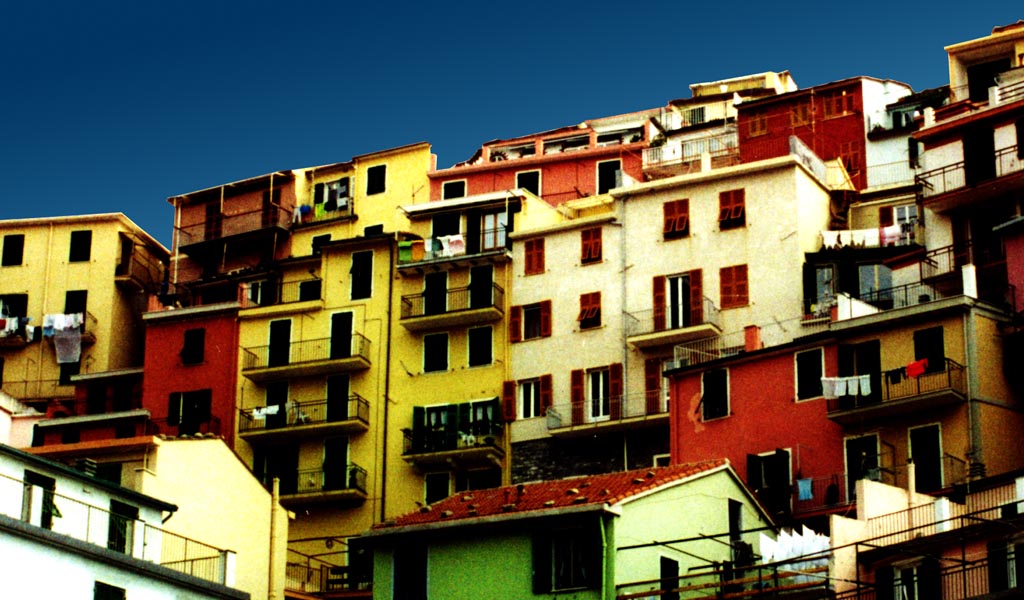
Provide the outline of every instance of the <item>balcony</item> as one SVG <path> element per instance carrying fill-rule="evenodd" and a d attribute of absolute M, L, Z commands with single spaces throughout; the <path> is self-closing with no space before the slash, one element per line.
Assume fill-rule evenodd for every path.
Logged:
<path fill-rule="evenodd" d="M 486 262 L 503 261 L 508 259 L 508 251 L 505 227 L 474 232 L 467 232 L 418 240 L 399 242 L 399 250 L 398 265 L 400 269 L 412 269 L 419 273 L 423 273 L 423 268 L 433 264 L 456 261 L 468 264 L 482 264 Z"/>
<path fill-rule="evenodd" d="M 286 566 L 285 589 L 302 594 L 319 594 L 330 593 L 332 597 L 372 599 L 372 577 L 369 564 L 359 564 L 361 559 L 366 563 L 368 552 L 353 549 L 351 540 L 339 540 L 333 537 L 327 537 L 317 541 L 329 548 L 338 544 L 348 548 L 340 551 L 336 548 L 328 555 L 311 555 L 289 548 Z"/>
<path fill-rule="evenodd" d="M 872 420 L 905 416 L 912 414 L 929 414 L 940 408 L 964 403 L 967 397 L 966 370 L 964 366 L 947 358 L 941 369 L 925 373 L 917 377 L 907 376 L 903 367 L 882 372 L 879 377 L 872 377 L 872 392 L 869 396 L 855 395 L 846 395 L 826 400 L 828 417 L 835 422 L 846 425 Z"/>
<path fill-rule="evenodd" d="M 974 164 L 982 160 L 959 162 L 921 173 L 915 178 L 919 190 L 918 196 L 925 206 L 941 213 L 968 204 L 977 204 L 1024 189 L 1024 163 L 1018 155 L 1018 146 L 1013 146 L 997 150 L 989 160 L 995 164 Z"/>
<path fill-rule="evenodd" d="M 163 271 L 163 264 L 154 257 L 142 246 L 135 244 L 132 249 L 130 256 L 118 263 L 115 268 L 115 285 L 121 289 L 131 292 L 141 292 L 145 291 L 156 292 L 160 285 Z"/>
<path fill-rule="evenodd" d="M 867 184 L 868 188 L 874 188 L 908 186 L 914 184 L 915 180 L 915 169 L 911 166 L 909 161 L 905 160 L 896 162 L 867 166 Z"/>
<path fill-rule="evenodd" d="M 240 436 L 252 444 L 261 443 L 276 443 L 308 436 L 343 435 L 365 432 L 368 428 L 369 414 L 369 403 L 359 395 L 351 394 L 347 400 L 336 401 L 328 400 L 288 402 L 285 406 L 278 406 L 278 413 L 267 414 L 267 407 L 240 409 L 239 430 Z"/>
<path fill-rule="evenodd" d="M 30 403 L 34 403 L 54 399 L 69 399 L 74 397 L 75 387 L 70 382 L 64 383 L 57 379 L 50 379 L 46 380 L 31 380 L 11 381 L 3 380 L 2 385 L 2 391 L 19 400 Z"/>
<path fill-rule="evenodd" d="M 643 148 L 643 168 L 645 173 L 655 177 L 664 177 L 701 172 L 705 168 L 702 161 L 705 155 L 709 157 L 707 168 L 713 169 L 740 164 L 740 159 L 737 133 L 733 131 L 704 137 L 672 140 L 660 146 Z"/>
<path fill-rule="evenodd" d="M 322 308 L 322 280 L 317 277 L 305 280 L 284 282 L 276 281 L 267 281 L 249 282 L 240 284 L 240 309 L 263 309 L 246 314 L 252 315 L 267 316 L 312 310 Z"/>
<path fill-rule="evenodd" d="M 829 562 L 827 554 L 805 555 L 790 561 L 753 565 L 753 553 L 748 543 L 741 541 L 735 544 L 738 554 L 743 547 L 751 555 L 745 560 L 738 556 L 736 562 L 751 566 L 728 565 L 723 568 L 719 563 L 672 578 L 629 582 L 616 585 L 615 600 L 641 600 L 679 598 L 693 599 L 752 598 L 805 600 L 832 597 L 832 583 L 829 577 Z M 724 545 L 728 542 L 707 536 Z"/>
<path fill-rule="evenodd" d="M 25 481 L 0 474 L 0 513 L 13 519 L 26 521 L 31 525 L 112 551 L 156 564 L 200 579 L 225 585 L 233 583 L 228 580 L 229 564 L 234 562 L 233 552 L 221 549 L 157 528 L 144 521 L 123 516 L 60 494 L 46 491 Z"/>
<path fill-rule="evenodd" d="M 403 431 L 404 436 L 403 457 L 407 462 L 421 468 L 432 468 L 437 467 L 448 469 L 454 464 L 462 468 L 501 466 L 505 454 L 503 440 L 503 427 L 500 423 L 490 420 L 479 420 L 470 422 L 463 422 L 455 427 L 449 427 L 444 424 L 432 428 L 420 425 Z"/>
<path fill-rule="evenodd" d="M 471 286 L 451 289 L 438 293 L 427 292 L 403 296 L 402 301 L 400 322 L 408 331 L 423 331 L 461 326 L 485 324 L 500 320 L 503 316 L 504 290 L 498 284 L 494 283 L 489 286 Z"/>
<path fill-rule="evenodd" d="M 828 330 L 831 322 L 826 318 L 799 318 L 776 321 L 758 326 L 750 326 L 741 330 L 733 331 L 676 345 L 674 349 L 674 368 L 679 368 L 698 365 L 738 355 L 742 353 L 759 350 L 784 344 L 798 338 L 820 333 Z"/>
<path fill-rule="evenodd" d="M 688 307 L 681 311 L 670 308 L 667 310 L 663 308 L 640 311 L 627 314 L 626 325 L 627 342 L 636 348 L 647 348 L 678 344 L 721 334 L 719 310 L 710 299 L 704 296 L 700 315 L 694 315 Z"/>
<path fill-rule="evenodd" d="M 575 434 L 582 435 L 592 435 L 599 431 L 606 432 L 635 427 L 640 424 L 668 424 L 668 403 L 662 390 L 652 392 L 644 392 L 613 398 L 556 404 L 547 410 L 547 424 L 549 432 L 553 435 L 571 436 Z"/>
<path fill-rule="evenodd" d="M 217 242 L 240 241 L 256 241 L 273 238 L 276 234 L 290 231 L 292 220 L 292 210 L 272 205 L 265 208 L 239 213 L 218 215 L 196 224 L 176 227 L 178 250 L 194 257 L 202 255 Z"/>
<path fill-rule="evenodd" d="M 366 487 L 367 471 L 356 463 L 349 463 L 342 469 L 322 469 L 300 470 L 296 471 L 296 479 L 292 481 L 282 478 L 280 490 L 282 505 L 290 506 L 328 502 L 351 501 L 362 503 L 368 496 Z"/>
<path fill-rule="evenodd" d="M 242 375 L 257 383 L 283 378 L 323 375 L 364 370 L 370 368 L 370 341 L 361 334 L 353 333 L 349 344 L 326 338 L 293 342 L 285 348 L 281 347 L 262 346 L 243 348 L 243 360 Z"/>
<path fill-rule="evenodd" d="M 917 244 L 924 239 L 922 226 L 915 220 L 882 228 L 877 228 L 850 230 L 827 230 L 821 231 L 822 245 L 821 250 L 838 250 L 908 246 Z"/>

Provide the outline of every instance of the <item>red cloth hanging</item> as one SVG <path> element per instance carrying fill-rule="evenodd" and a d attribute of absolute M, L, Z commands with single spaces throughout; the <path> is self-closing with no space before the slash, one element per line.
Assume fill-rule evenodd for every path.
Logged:
<path fill-rule="evenodd" d="M 925 373 L 928 367 L 928 359 L 926 358 L 909 363 L 906 367 L 906 376 L 915 378 Z"/>

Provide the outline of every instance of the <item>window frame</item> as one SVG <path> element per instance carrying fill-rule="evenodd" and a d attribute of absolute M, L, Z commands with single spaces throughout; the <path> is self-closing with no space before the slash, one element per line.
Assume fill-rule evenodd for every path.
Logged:
<path fill-rule="evenodd" d="M 450 367 L 449 348 L 450 344 L 449 334 L 445 332 L 426 333 L 423 337 L 423 373 L 444 373 L 449 371 Z M 442 344 L 438 341 L 435 348 L 427 339 L 436 340 L 444 340 L 443 345 L 444 353 L 440 352 Z M 440 361 L 443 355 L 443 367 L 440 362 L 435 363 L 434 361 Z M 427 368 L 432 367 L 438 368 Z"/>
<path fill-rule="evenodd" d="M 190 366 L 202 364 L 205 360 L 205 337 L 206 329 L 202 327 L 186 329 L 183 333 L 183 345 L 179 355 L 182 365 Z"/>
<path fill-rule="evenodd" d="M 748 121 L 748 137 L 757 137 L 765 135 L 768 133 L 768 121 L 767 114 L 763 113 L 751 115 Z"/>
<path fill-rule="evenodd" d="M 790 109 L 790 119 L 792 127 L 806 126 L 812 122 L 813 118 L 813 111 L 812 106 L 809 100 L 804 100 L 794 103 Z"/>
<path fill-rule="evenodd" d="M 367 180 L 366 185 L 366 196 L 374 195 L 386 192 L 386 188 L 387 164 L 380 164 L 366 168 L 366 175 Z"/>
<path fill-rule="evenodd" d="M 441 182 L 441 200 L 464 198 L 468 195 L 468 180 L 464 178 L 462 179 L 455 179 Z M 448 186 L 453 184 L 461 184 L 461 194 L 457 195 L 449 195 L 446 190 L 447 190 Z"/>
<path fill-rule="evenodd" d="M 93 233 L 92 230 L 73 230 L 70 234 L 68 261 L 70 263 L 90 262 L 91 258 L 91 249 Z"/>
<path fill-rule="evenodd" d="M 689 199 L 685 198 L 663 202 L 663 223 L 662 234 L 664 240 L 671 240 L 687 238 L 690 234 L 689 211 Z"/>
<path fill-rule="evenodd" d="M 611 190 L 622 186 L 622 179 L 623 171 L 621 159 L 601 160 L 595 163 L 595 190 L 598 195 L 605 194 Z M 608 173 L 602 173 L 602 165 L 609 165 L 616 162 L 617 168 L 613 171 L 615 174 L 613 184 L 609 187 L 605 187 L 603 180 L 603 174 L 606 178 Z"/>
<path fill-rule="evenodd" d="M 7 267 L 20 266 L 24 264 L 24 254 L 25 234 L 5 234 L 3 237 L 2 258 L 0 258 L 0 266 Z M 13 244 L 16 240 L 17 244 Z"/>
<path fill-rule="evenodd" d="M 718 222 L 720 231 L 742 228 L 746 226 L 745 193 L 745 188 L 737 188 L 719 192 L 719 207 Z"/>
<path fill-rule="evenodd" d="M 516 394 L 517 418 L 522 419 L 540 417 L 543 411 L 541 399 L 541 377 L 518 380 L 516 383 Z M 529 390 L 529 397 L 526 396 Z"/>
<path fill-rule="evenodd" d="M 725 267 L 720 268 L 720 309 L 728 309 L 749 306 L 750 300 L 748 266 L 744 264 Z"/>
<path fill-rule="evenodd" d="M 731 383 L 730 368 L 722 368 L 710 369 L 701 373 L 701 398 L 700 402 L 701 410 L 701 421 L 706 422 L 726 418 L 731 416 Z M 723 407 L 724 411 L 716 411 L 709 415 L 708 407 L 710 403 L 708 394 L 712 392 L 717 392 L 720 390 L 707 390 L 708 385 L 707 378 L 710 373 L 724 373 L 724 390 L 722 390 L 723 398 L 714 397 L 710 399 L 716 401 L 720 400 L 724 403 Z"/>
<path fill-rule="evenodd" d="M 545 238 L 541 237 L 524 240 L 524 248 L 524 276 L 543 274 L 545 271 Z"/>
<path fill-rule="evenodd" d="M 585 394 L 586 412 L 589 422 L 597 422 L 611 419 L 612 410 L 611 385 L 611 365 L 599 367 L 585 370 Z"/>
<path fill-rule="evenodd" d="M 585 293 L 580 295 L 580 311 L 577 318 L 580 331 L 583 331 L 602 327 L 601 314 L 601 291 L 595 292 Z"/>
<path fill-rule="evenodd" d="M 536 197 L 541 198 L 543 190 L 542 173 L 541 169 L 532 169 L 530 170 L 518 171 L 514 173 L 515 188 L 525 190 L 535 195 Z M 537 187 L 536 193 L 528 187 L 521 185 L 519 176 L 533 174 L 536 173 L 537 181 L 536 187 Z"/>
<path fill-rule="evenodd" d="M 603 228 L 599 226 L 598 227 L 588 228 L 581 231 L 581 252 L 580 265 L 586 265 L 597 264 L 603 262 Z"/>

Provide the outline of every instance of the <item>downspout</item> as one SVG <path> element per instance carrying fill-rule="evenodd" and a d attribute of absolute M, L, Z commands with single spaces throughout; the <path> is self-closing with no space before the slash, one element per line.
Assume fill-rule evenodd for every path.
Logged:
<path fill-rule="evenodd" d="M 606 515 L 599 515 L 598 519 L 600 528 L 603 563 L 603 584 L 602 597 L 607 600 L 614 600 L 616 596 L 615 593 L 615 555 L 614 548 L 610 547 L 608 527 L 606 525 L 606 519 L 612 518 Z"/>
<path fill-rule="evenodd" d="M 268 573 L 268 599 L 271 600 L 277 598 L 276 589 L 276 567 L 277 555 L 276 548 L 278 536 L 277 525 L 277 516 L 279 497 L 279 478 L 275 477 L 272 481 L 270 521 L 270 539 Z"/>
<path fill-rule="evenodd" d="M 629 360 L 631 355 L 625 339 L 627 334 L 628 318 L 626 311 L 628 287 L 626 283 L 626 273 L 627 269 L 626 258 L 626 221 L 625 196 L 619 201 L 621 214 L 619 227 L 620 247 L 620 314 L 621 339 L 623 356 L 623 378 L 622 385 L 623 397 L 620 401 L 622 405 L 621 413 L 625 415 L 624 410 L 628 393 L 630 377 Z M 628 429 L 622 432 L 623 456 L 623 471 L 630 470 L 627 436 Z"/>
<path fill-rule="evenodd" d="M 389 411 L 391 359 L 392 349 L 392 308 L 394 300 L 394 273 L 396 269 L 394 249 L 398 239 L 394 236 L 390 236 L 388 244 L 389 255 L 388 288 L 386 323 L 387 355 L 384 367 L 385 371 L 384 392 L 382 400 L 383 404 L 383 424 L 378 424 L 378 430 L 382 430 L 381 483 L 380 506 L 380 523 L 386 520 L 386 497 L 388 432 L 389 426 L 388 415 Z"/>
<path fill-rule="evenodd" d="M 968 469 L 967 478 L 969 482 L 974 475 L 983 476 L 984 470 L 984 463 L 981 459 L 982 455 L 981 438 L 975 414 L 977 407 L 975 400 L 975 391 L 979 388 L 976 384 L 979 368 L 977 360 L 977 349 L 974 337 L 973 317 L 975 305 L 973 301 L 963 320 L 963 332 L 965 343 L 965 350 L 968 368 L 968 375 L 966 379 L 967 390 L 967 413 L 969 446 L 968 451 Z"/>

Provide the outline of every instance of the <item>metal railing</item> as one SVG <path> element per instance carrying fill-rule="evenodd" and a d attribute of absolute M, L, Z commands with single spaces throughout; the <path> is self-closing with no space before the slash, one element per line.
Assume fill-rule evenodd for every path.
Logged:
<path fill-rule="evenodd" d="M 920 187 L 920 195 L 924 198 L 934 196 L 964 188 L 968 185 L 965 161 L 960 161 L 955 163 L 920 173 L 916 176 L 915 181 Z M 994 176 L 996 178 L 1019 172 L 1024 168 L 1024 162 L 1018 156 L 1017 145 L 995 151 L 992 159 L 995 163 Z"/>
<path fill-rule="evenodd" d="M 642 153 L 643 167 L 652 167 L 690 162 L 700 161 L 703 154 L 709 154 L 715 163 L 724 158 L 733 158 L 732 164 L 739 162 L 738 134 L 734 131 L 729 133 L 723 133 L 703 137 L 673 140 L 659 146 L 644 148 Z"/>
<path fill-rule="evenodd" d="M 240 284 L 240 296 L 242 308 L 249 308 L 284 304 L 322 299 L 322 280 L 318 278 L 311 278 L 302 281 L 276 282 L 263 281 L 257 282 L 248 282 Z M 256 289 L 258 294 L 253 293 Z"/>
<path fill-rule="evenodd" d="M 290 548 L 287 555 L 285 588 L 291 590 L 308 593 L 338 592 L 345 591 L 350 592 L 349 598 L 353 592 L 369 592 L 372 588 L 372 579 L 371 568 L 368 559 L 366 565 L 359 565 L 360 551 L 353 551 L 350 547 L 344 550 L 331 552 L 327 557 L 309 555 Z M 348 545 L 347 540 L 340 540 L 333 538 L 322 538 L 321 544 L 325 542 L 329 549 L 336 544 Z"/>
<path fill-rule="evenodd" d="M 479 421 L 465 424 L 456 431 L 444 429 L 430 429 L 424 426 L 417 426 L 411 429 L 403 429 L 404 440 L 403 455 L 421 454 L 462 449 L 468 449 L 486 447 L 502 449 L 503 428 L 501 424 L 493 421 Z"/>
<path fill-rule="evenodd" d="M 966 397 L 966 367 L 947 357 L 942 369 L 925 373 L 916 377 L 907 376 L 905 367 L 882 371 L 876 382 L 876 377 L 870 375 L 873 384 L 878 383 L 880 388 L 867 395 L 845 395 L 827 399 L 827 412 L 831 414 L 844 411 L 883 405 L 888 402 L 911 399 L 919 396 L 941 392 L 954 392 Z"/>
<path fill-rule="evenodd" d="M 746 350 L 747 330 L 738 330 L 724 333 L 721 335 L 680 344 L 674 347 L 674 367 L 692 366 L 737 355 Z M 807 319 L 803 317 L 790 319 L 759 325 L 760 344 L 756 349 L 767 348 L 787 343 L 796 338 L 810 335 L 828 330 L 830 325 L 828 319 Z"/>
<path fill-rule="evenodd" d="M 277 356 L 276 347 L 272 353 L 272 347 L 268 345 L 247 348 L 243 348 L 243 370 L 259 369 L 301 364 L 322 361 L 358 358 L 369 360 L 370 352 L 370 340 L 358 333 L 351 333 L 351 342 L 348 348 L 340 347 L 332 342 L 332 338 L 323 338 L 293 342 L 288 345 L 288 351 L 286 356 Z"/>
<path fill-rule="evenodd" d="M 505 226 L 481 231 L 472 237 L 466 232 L 444 236 L 440 236 L 400 243 L 398 264 L 410 264 L 450 260 L 468 256 L 507 251 L 508 246 L 507 232 Z"/>
<path fill-rule="evenodd" d="M 367 470 L 354 463 L 350 463 L 343 469 L 321 469 L 297 470 L 297 489 L 293 492 L 297 494 L 318 493 L 336 491 L 353 490 L 366 493 Z"/>
<path fill-rule="evenodd" d="M 915 170 L 910 164 L 908 160 L 874 165 L 868 165 L 866 169 L 867 177 L 867 184 L 869 188 L 894 185 L 910 185 L 914 183 L 915 179 Z"/>
<path fill-rule="evenodd" d="M 504 305 L 504 289 L 495 282 L 486 287 L 476 288 L 471 286 L 447 289 L 442 293 L 433 294 L 429 292 L 402 296 L 401 318 L 406 319 L 434 315 L 447 314 L 462 311 L 496 307 L 500 311 Z"/>
<path fill-rule="evenodd" d="M 845 474 L 833 474 L 820 477 L 816 477 L 797 480 L 792 498 L 793 513 L 799 514 L 839 507 L 848 506 L 852 501 L 852 494 L 847 494 L 847 478 Z"/>
<path fill-rule="evenodd" d="M 176 228 L 178 235 L 178 245 L 182 246 L 225 238 L 231 236 L 271 228 L 289 229 L 292 219 L 292 211 L 281 206 L 272 206 L 249 211 L 230 214 L 223 214 L 196 224 L 183 226 Z"/>
<path fill-rule="evenodd" d="M 884 288 L 861 294 L 859 300 L 882 310 L 890 310 L 914 306 L 943 298 L 944 296 L 940 291 L 930 285 L 922 283 L 912 283 L 899 286 Z"/>
<path fill-rule="evenodd" d="M 37 401 L 56 398 L 72 398 L 75 390 L 73 383 L 62 383 L 57 379 L 48 379 L 46 380 L 32 380 L 10 381 L 4 380 L 2 384 L 2 390 L 16 399 L 28 401 Z"/>
<path fill-rule="evenodd" d="M 259 415 L 266 407 L 240 409 L 239 432 L 261 431 L 319 424 L 352 421 L 360 421 L 368 424 L 369 416 L 369 402 L 357 394 L 350 394 L 347 400 L 339 402 L 327 400 L 289 402 L 285 405 L 278 408 L 279 413 Z"/>
<path fill-rule="evenodd" d="M 792 560 L 768 564 L 739 567 L 730 565 L 725 568 L 681 575 L 677 577 L 616 584 L 616 600 L 648 600 L 652 598 L 708 599 L 719 598 L 778 598 L 805 590 L 831 588 L 827 555 L 808 555 Z"/>
<path fill-rule="evenodd" d="M 137 281 L 142 285 L 160 282 L 164 266 L 142 245 L 135 244 L 130 257 L 127 262 L 119 262 L 115 268 L 115 277 L 127 277 Z"/>
<path fill-rule="evenodd" d="M 640 417 L 652 417 L 668 414 L 668 403 L 662 390 L 655 391 L 634 393 L 612 398 L 596 400 L 588 399 L 581 402 L 569 402 L 557 403 L 547 410 L 547 424 L 549 429 L 618 421 Z M 596 405 L 600 414 L 595 415 L 593 410 Z"/>
<path fill-rule="evenodd" d="M 5 475 L 0 475 L 0 513 L 44 529 L 153 563 L 212 582 L 226 584 L 228 551 L 155 527 L 139 519 L 135 519 L 109 511 Z"/>
<path fill-rule="evenodd" d="M 699 320 L 692 320 L 690 306 L 682 308 L 684 318 L 678 319 L 673 323 L 673 313 L 676 309 L 669 307 L 662 309 L 652 309 L 627 313 L 626 326 L 626 336 L 633 336 L 642 335 L 657 332 L 677 330 L 708 324 L 720 328 L 720 312 L 711 299 L 703 296 L 701 316 Z"/>
<path fill-rule="evenodd" d="M 67 416 L 110 414 L 143 408 L 140 394 L 134 394 L 109 398 L 105 397 L 76 399 L 58 399 L 58 404 L 64 408 Z M 53 416 L 58 416 L 55 411 Z"/>

